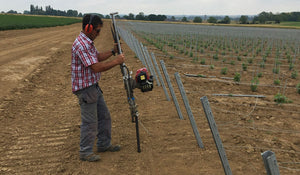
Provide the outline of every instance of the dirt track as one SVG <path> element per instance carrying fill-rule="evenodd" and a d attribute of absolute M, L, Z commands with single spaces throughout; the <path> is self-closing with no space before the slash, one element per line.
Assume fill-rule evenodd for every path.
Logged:
<path fill-rule="evenodd" d="M 140 117 L 141 153 L 136 152 L 135 128 L 129 116 L 129 111 L 119 66 L 102 74 L 100 85 L 104 92 L 104 96 L 111 112 L 113 125 L 112 134 L 114 143 L 122 144 L 122 150 L 118 153 L 105 153 L 101 154 L 102 161 L 94 163 L 82 162 L 78 159 L 80 122 L 80 113 L 76 97 L 71 93 L 70 76 L 70 51 L 72 43 L 80 31 L 81 24 L 75 24 L 70 26 L 10 31 L 1 31 L 0 74 L 0 125 L 1 130 L 0 156 L 0 174 L 126 174 L 224 174 L 208 125 L 201 106 L 199 98 L 204 95 L 213 93 L 216 88 L 221 92 L 233 88 L 233 83 L 225 83 L 211 82 L 204 80 L 182 78 L 184 82 L 205 149 L 198 148 L 182 102 L 180 101 L 185 120 L 179 120 L 173 103 L 166 101 L 162 88 L 155 86 L 154 91 L 144 94 L 135 90 Z M 294 103 L 281 106 L 273 104 L 269 94 L 267 100 L 258 100 L 251 98 L 242 99 L 209 97 L 209 101 L 214 105 L 213 112 L 217 120 L 237 123 L 234 128 L 225 125 L 219 129 L 226 151 L 233 174 L 266 174 L 264 168 L 260 153 L 269 148 L 274 148 L 279 161 L 284 162 L 300 162 L 299 117 L 299 95 L 293 97 Z M 108 21 L 95 43 L 99 51 L 112 48 L 112 41 Z M 124 50 L 127 58 L 126 63 L 133 72 L 143 66 L 124 43 Z M 183 62 L 166 59 L 170 75 L 179 70 L 182 73 L 191 69 L 180 70 L 176 65 L 184 65 Z M 220 108 L 233 111 L 237 113 L 242 111 L 252 114 L 251 110 L 256 109 L 252 116 L 242 116 L 235 114 L 228 115 L 224 112 L 220 112 L 215 108 Z M 247 128 L 254 125 L 250 120 L 258 126 L 272 128 L 274 132 Z M 297 174 L 297 171 L 289 170 L 281 168 L 281 174 Z M 288 133 L 276 132 L 277 128 L 294 132 Z M 243 87 L 239 86 L 237 91 L 243 92 Z M 291 166 L 288 168 L 299 169 L 299 166 Z M 193 91 L 200 92 L 193 95 Z M 257 103 L 257 108 L 252 107 Z M 180 94 L 176 92 L 178 98 Z"/>

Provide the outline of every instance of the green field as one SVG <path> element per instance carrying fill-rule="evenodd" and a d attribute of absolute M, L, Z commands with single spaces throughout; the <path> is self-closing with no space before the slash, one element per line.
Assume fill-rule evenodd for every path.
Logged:
<path fill-rule="evenodd" d="M 296 27 L 300 27 L 300 22 L 282 22 L 281 21 L 280 26 L 287 26 Z"/>
<path fill-rule="evenodd" d="M 81 19 L 77 18 L 65 17 L 60 17 L 40 16 L 21 15 L 1 14 L 0 15 L 0 31 L 3 30 L 21 29 L 30 28 L 34 28 L 49 27 L 67 25 L 75 23 L 81 22 Z"/>

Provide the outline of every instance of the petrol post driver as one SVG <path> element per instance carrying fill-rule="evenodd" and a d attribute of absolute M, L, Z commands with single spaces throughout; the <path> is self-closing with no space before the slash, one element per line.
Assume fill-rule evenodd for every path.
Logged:
<path fill-rule="evenodd" d="M 146 68 L 139 69 L 137 72 L 134 81 L 132 78 L 128 68 L 125 64 L 126 63 L 122 63 L 120 66 L 121 71 L 123 76 L 123 80 L 125 88 L 127 94 L 127 98 L 129 105 L 129 107 L 131 114 L 133 124 L 135 121 L 136 131 L 137 146 L 137 150 L 140 154 L 141 150 L 140 148 L 139 129 L 138 118 L 139 114 L 137 110 L 137 106 L 135 103 L 135 99 L 133 93 L 133 89 L 135 88 L 139 88 L 143 92 L 151 91 L 153 88 L 153 79 L 151 75 L 150 77 Z M 110 14 L 112 18 L 112 25 L 111 30 L 114 40 L 115 43 L 117 43 L 118 50 L 118 54 L 121 54 L 122 52 L 118 30 L 116 25 L 115 16 L 118 12 Z"/>

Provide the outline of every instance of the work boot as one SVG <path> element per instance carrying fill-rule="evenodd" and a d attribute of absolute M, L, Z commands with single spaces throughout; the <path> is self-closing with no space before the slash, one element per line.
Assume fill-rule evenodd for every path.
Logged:
<path fill-rule="evenodd" d="M 100 156 L 93 153 L 87 156 L 80 156 L 80 160 L 82 161 L 95 162 L 100 160 Z"/>
<path fill-rule="evenodd" d="M 110 145 L 110 146 L 105 148 L 99 147 L 97 148 L 97 152 L 104 152 L 108 151 L 112 152 L 116 152 L 120 151 L 121 147 L 120 145 Z"/>

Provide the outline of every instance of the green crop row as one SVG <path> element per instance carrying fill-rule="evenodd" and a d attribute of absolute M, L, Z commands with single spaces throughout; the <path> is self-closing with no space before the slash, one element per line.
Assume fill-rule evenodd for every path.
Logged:
<path fill-rule="evenodd" d="M 81 19 L 66 17 L 61 17 L 41 16 L 18 15 L 4 14 L 0 14 L 0 31 L 3 30 L 21 29 L 30 28 L 31 28 L 52 27 L 57 26 L 69 25 L 75 23 L 81 22 Z"/>

